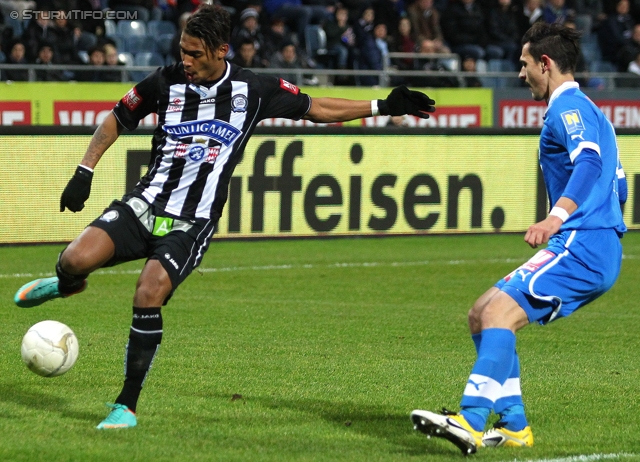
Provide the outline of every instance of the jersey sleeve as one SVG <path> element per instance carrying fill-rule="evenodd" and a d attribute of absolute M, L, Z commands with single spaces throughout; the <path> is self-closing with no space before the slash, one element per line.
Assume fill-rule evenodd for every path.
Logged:
<path fill-rule="evenodd" d="M 119 123 L 129 130 L 134 130 L 138 125 L 141 120 L 145 118 L 148 114 L 157 112 L 158 106 L 158 91 L 160 87 L 161 69 L 158 69 L 140 82 L 130 89 L 116 105 L 113 112 Z"/>
<path fill-rule="evenodd" d="M 297 86 L 283 79 L 270 76 L 260 76 L 261 85 L 263 92 L 265 105 L 261 111 L 260 119 L 273 118 L 285 118 L 295 120 L 299 120 L 309 111 L 311 104 L 311 98 L 307 95 L 301 92 Z"/>
<path fill-rule="evenodd" d="M 601 154 L 599 134 L 599 125 L 597 117 L 593 110 L 589 107 L 585 105 L 578 105 L 574 106 L 564 105 L 554 116 L 553 125 L 555 134 L 565 147 L 570 157 L 571 162 L 575 164 L 576 159 L 584 150 L 589 149 L 596 152 L 599 156 Z"/>

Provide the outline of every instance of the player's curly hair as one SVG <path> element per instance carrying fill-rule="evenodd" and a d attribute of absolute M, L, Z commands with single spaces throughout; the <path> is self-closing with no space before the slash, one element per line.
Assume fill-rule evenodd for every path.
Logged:
<path fill-rule="evenodd" d="M 556 23 L 552 24 L 541 22 L 537 22 L 525 33 L 522 39 L 522 46 L 529 42 L 529 52 L 537 63 L 543 54 L 550 57 L 557 65 L 561 73 L 575 73 L 576 66 L 580 51 L 579 43 L 580 37 L 580 33 L 575 30 Z"/>
<path fill-rule="evenodd" d="M 187 22 L 183 32 L 195 38 L 201 39 L 207 51 L 212 51 L 229 42 L 231 24 L 230 15 L 227 10 L 221 7 L 208 4 L 202 4 L 190 17 Z"/>

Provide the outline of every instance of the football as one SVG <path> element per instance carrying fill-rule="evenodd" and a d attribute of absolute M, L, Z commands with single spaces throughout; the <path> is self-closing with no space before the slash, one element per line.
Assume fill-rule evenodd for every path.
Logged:
<path fill-rule="evenodd" d="M 78 341 L 73 331 L 66 325 L 57 321 L 47 320 L 33 325 L 25 335 L 22 341 L 21 350 L 22 359 L 29 369 L 39 375 L 46 377 L 60 376 L 68 371 L 76 362 L 79 351 Z"/>

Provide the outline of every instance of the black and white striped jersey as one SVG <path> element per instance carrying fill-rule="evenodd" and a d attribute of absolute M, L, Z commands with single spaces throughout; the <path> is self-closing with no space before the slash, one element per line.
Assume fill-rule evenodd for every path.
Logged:
<path fill-rule="evenodd" d="M 300 120 L 310 109 L 311 99 L 294 85 L 284 80 L 271 76 L 262 76 L 227 62 L 226 71 L 219 80 L 201 85 L 189 83 L 185 77 L 182 63 L 160 68 L 136 85 L 118 102 L 113 111 L 119 123 L 129 130 L 135 129 L 143 118 L 153 112 L 158 113 L 158 124 L 154 132 L 151 155 L 148 170 L 138 183 L 132 194 L 143 197 L 164 215 L 182 219 L 219 219 L 228 195 L 228 186 L 233 170 L 242 157 L 245 146 L 257 123 L 263 119 L 279 117 Z"/>

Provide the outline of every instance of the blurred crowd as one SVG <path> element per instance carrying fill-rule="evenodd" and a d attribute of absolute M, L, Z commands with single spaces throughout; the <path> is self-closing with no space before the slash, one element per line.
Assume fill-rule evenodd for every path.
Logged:
<path fill-rule="evenodd" d="M 413 76 L 393 76 L 389 84 L 442 87 L 482 86 L 483 82 L 473 73 L 481 68 L 492 70 L 517 70 L 523 33 L 536 21 L 565 24 L 582 32 L 582 51 L 577 72 L 606 71 L 628 73 L 626 85 L 635 86 L 635 77 L 640 84 L 640 0 L 341 0 L 247 0 L 243 1 L 214 1 L 231 12 L 233 23 L 229 59 L 245 68 L 283 68 L 282 76 L 298 83 L 314 84 L 313 68 L 381 71 L 388 68 L 415 72 Z M 179 33 L 189 15 L 198 7 L 200 0 L 0 0 L 0 63 L 85 64 L 114 67 L 110 72 L 38 70 L 37 80 L 121 81 L 125 64 L 163 64 L 179 61 Z M 144 41 L 128 41 L 114 20 L 93 18 L 78 20 L 45 13 L 77 11 L 129 11 L 140 22 L 148 25 L 145 31 L 152 45 L 143 45 Z M 331 78 L 334 85 L 376 85 L 380 83 L 378 76 L 358 77 L 337 74 Z M 26 80 L 26 70 L 5 71 L 2 78 L 9 80 Z M 29 20 L 16 20 L 12 15 L 27 10 L 44 12 Z M 152 30 L 151 23 L 168 24 L 162 35 Z M 454 78 L 448 71 L 470 72 L 468 77 Z M 304 83 L 297 80 L 300 69 L 307 69 Z M 398 53 L 421 53 L 425 56 L 394 56 Z M 143 52 L 148 61 L 136 61 Z M 419 71 L 435 71 L 425 75 Z"/>

